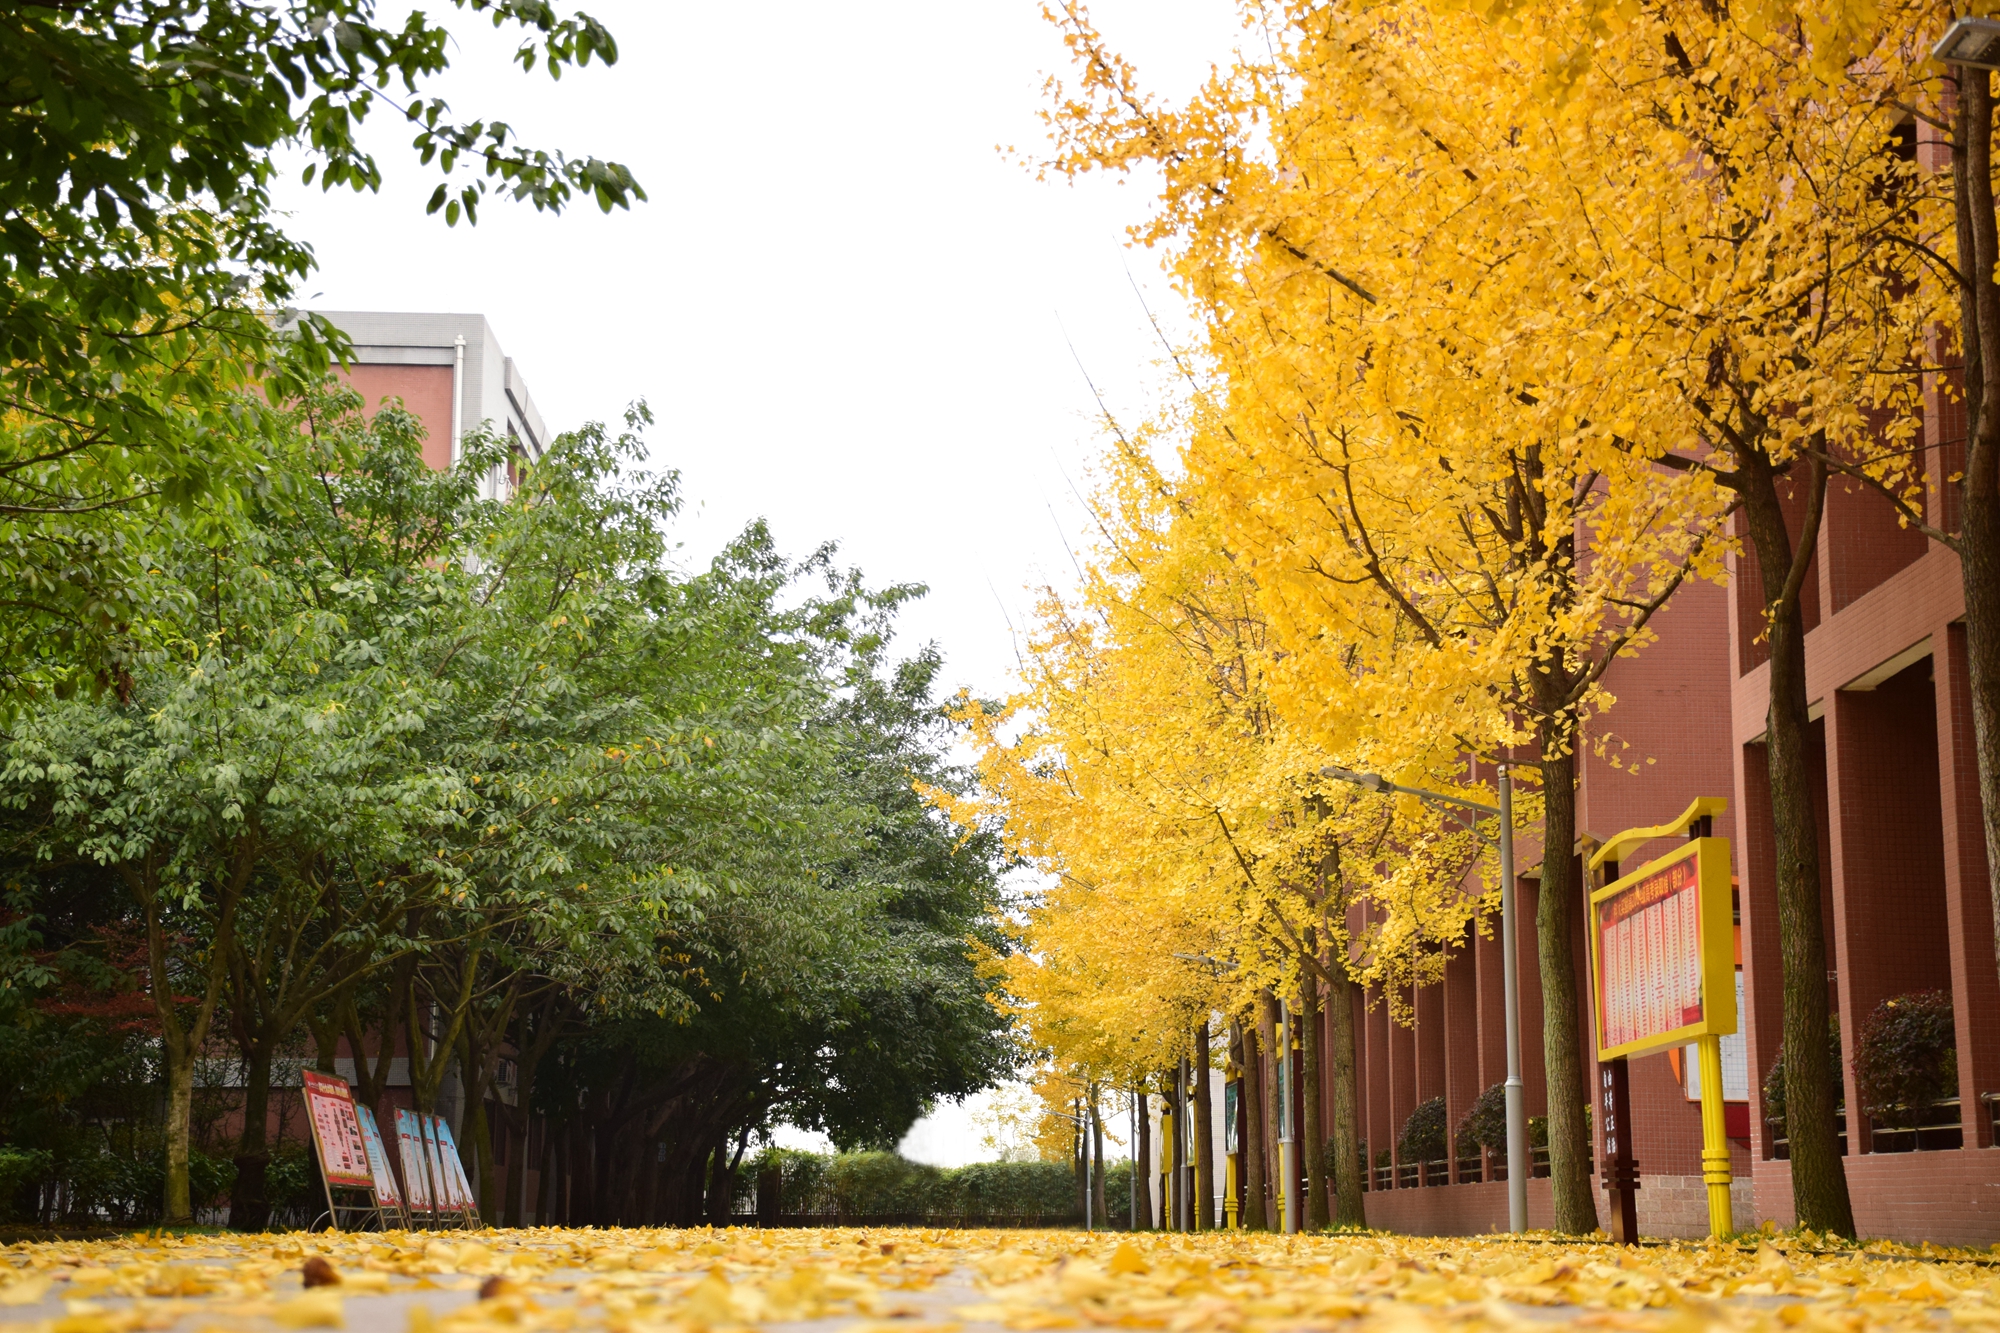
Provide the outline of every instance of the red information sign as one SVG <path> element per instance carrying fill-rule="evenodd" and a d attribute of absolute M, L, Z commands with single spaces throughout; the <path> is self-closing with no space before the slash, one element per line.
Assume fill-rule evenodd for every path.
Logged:
<path fill-rule="evenodd" d="M 319 1151 L 322 1170 L 328 1185 L 336 1187 L 356 1187 L 373 1189 L 374 1180 L 369 1164 L 367 1150 L 350 1088 L 344 1080 L 307 1069 L 303 1074 L 304 1092 L 308 1116 Z"/>
<path fill-rule="evenodd" d="M 1702 837 L 1592 895 L 1592 943 L 1600 1060 L 1638 1054 L 1702 1037 L 1733 1032 L 1736 1024 L 1726 841 Z"/>

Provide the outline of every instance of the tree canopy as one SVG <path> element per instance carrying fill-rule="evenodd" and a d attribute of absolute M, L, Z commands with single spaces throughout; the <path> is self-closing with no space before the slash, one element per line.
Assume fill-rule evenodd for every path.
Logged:
<path fill-rule="evenodd" d="M 418 1104 L 432 1106 L 453 1077 L 478 1118 L 502 1057 L 520 1061 L 525 1106 L 602 1135 L 592 1171 L 632 1188 L 579 1190 L 583 1217 L 702 1216 L 710 1165 L 777 1117 L 824 1129 L 845 1145 L 891 1145 L 936 1100 L 981 1088 L 1010 1067 L 1007 1021 L 992 1006 L 1001 853 L 992 833 L 953 826 L 916 791 L 966 789 L 946 755 L 954 729 L 933 697 L 937 652 L 892 657 L 893 613 L 920 588 L 870 589 L 826 549 L 794 564 L 754 526 L 702 571 L 680 571 L 669 558 L 678 480 L 638 470 L 646 412 L 635 408 L 622 435 L 591 427 L 558 438 L 539 461 L 516 458 L 508 496 L 482 499 L 479 479 L 507 461 L 502 441 L 476 437 L 452 472 L 425 469 L 417 422 L 392 404 L 365 418 L 352 391 L 328 386 L 284 410 L 284 429 L 264 438 L 263 484 L 236 509 L 201 501 L 149 537 L 130 667 L 115 692 L 32 703 L 15 720 L 1 771 L 17 915 L 10 936 L 29 1005 L 44 1003 L 87 956 L 109 984 L 150 997 L 149 1029 L 164 1039 L 170 1188 L 186 1189 L 195 1065 L 224 1036 L 241 1054 L 254 1100 L 233 1200 L 254 1224 L 271 1062 L 309 1042 L 320 1065 L 402 1030 Z M 55 900 L 82 881 L 96 885 L 92 920 L 65 924 Z M 463 1136 L 496 1201 L 489 1133 Z M 636 1192 L 656 1147 L 671 1151 L 657 1181 Z M 387 1080 L 364 1067 L 362 1097 L 379 1105 Z M 139 943 L 140 958 L 108 950 L 105 931 Z M 10 1073 L 23 1094 L 43 1076 L 30 1062 Z"/>

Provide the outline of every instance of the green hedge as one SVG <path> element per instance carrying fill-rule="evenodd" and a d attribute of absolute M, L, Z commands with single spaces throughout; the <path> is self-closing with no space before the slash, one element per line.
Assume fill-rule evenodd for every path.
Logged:
<path fill-rule="evenodd" d="M 946 1169 L 916 1163 L 888 1151 L 828 1155 L 773 1148 L 746 1165 L 738 1185 L 742 1194 L 754 1199 L 758 1176 L 776 1171 L 782 1179 L 779 1210 L 782 1214 L 854 1217 L 902 1215 L 1075 1218 L 1077 1214 L 1075 1175 L 1067 1162 L 995 1162 Z M 1111 1163 L 1106 1174 L 1106 1202 L 1113 1225 L 1122 1225 L 1130 1211 L 1130 1164 Z"/>
<path fill-rule="evenodd" d="M 46 1225 L 73 1224 L 143 1225 L 159 1220 L 164 1196 L 165 1147 L 154 1134 L 135 1144 L 118 1145 L 126 1151 L 106 1147 L 63 1153 L 0 1144 L 0 1222 Z M 195 1209 L 209 1208 L 224 1196 L 236 1173 L 233 1163 L 192 1150 L 190 1154 L 190 1184 Z"/>

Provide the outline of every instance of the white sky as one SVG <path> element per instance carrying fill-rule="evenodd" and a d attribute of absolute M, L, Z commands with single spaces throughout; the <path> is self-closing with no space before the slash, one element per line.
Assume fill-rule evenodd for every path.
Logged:
<path fill-rule="evenodd" d="M 872 0 L 846 5 L 775 0 L 755 6 L 592 0 L 585 6 L 617 34 L 622 60 L 551 81 L 505 66 L 505 50 L 486 23 L 447 10 L 460 68 L 438 87 L 461 116 L 505 119 L 528 144 L 626 162 L 652 201 L 607 217 L 586 203 L 560 219 L 494 201 L 475 230 L 422 215 L 433 180 L 403 149 L 409 129 L 388 117 L 371 134 L 389 181 L 378 197 L 286 187 L 294 234 L 316 246 L 321 270 L 301 292 L 318 308 L 483 312 L 523 374 L 550 429 L 612 419 L 637 397 L 654 408 L 653 463 L 682 470 L 689 509 L 680 533 L 688 563 L 700 563 L 750 519 L 768 518 L 783 550 L 802 555 L 829 539 L 874 582 L 922 581 L 933 591 L 903 618 L 906 640 L 943 646 L 949 685 L 1002 694 L 1014 661 L 1008 624 L 1023 625 L 1038 582 L 1070 582 L 1069 545 L 1087 545 L 1086 519 L 1072 493 L 1099 449 L 1092 399 L 1064 335 L 1120 416 L 1141 415 L 1160 381 L 1160 348 L 1131 282 L 1171 329 L 1175 300 L 1148 252 L 1125 248 L 1123 227 L 1145 215 L 1145 183 L 1040 184 L 997 144 L 1038 153 L 1043 77 L 1064 69 L 1065 53 L 1036 0 Z M 1098 0 L 1093 16 L 1154 89 L 1183 97 L 1240 39 L 1230 0 Z M 978 1147 L 964 1108 L 948 1108 L 913 1130 L 908 1151 L 940 1165 L 975 1159 Z"/>

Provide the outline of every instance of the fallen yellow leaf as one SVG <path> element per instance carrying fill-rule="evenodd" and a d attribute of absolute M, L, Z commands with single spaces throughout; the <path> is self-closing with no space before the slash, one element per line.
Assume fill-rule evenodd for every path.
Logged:
<path fill-rule="evenodd" d="M 283 1327 L 297 1329 L 316 1327 L 344 1327 L 343 1299 L 337 1291 L 325 1288 L 306 1292 L 279 1305 L 271 1316 Z"/>

